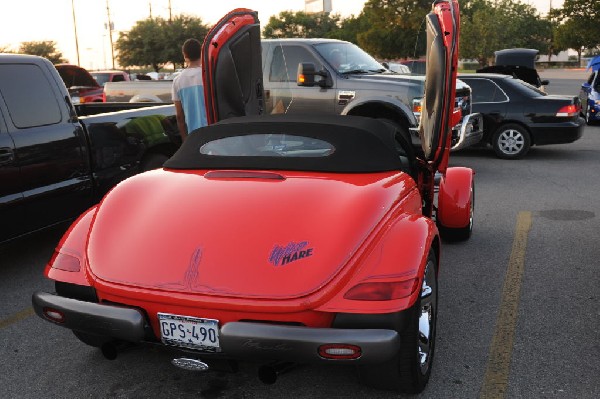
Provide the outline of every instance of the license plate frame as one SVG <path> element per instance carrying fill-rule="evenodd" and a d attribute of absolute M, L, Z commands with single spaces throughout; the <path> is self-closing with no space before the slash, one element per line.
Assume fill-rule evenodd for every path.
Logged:
<path fill-rule="evenodd" d="M 157 312 L 161 337 L 161 341 L 166 345 L 208 352 L 221 352 L 219 337 L 219 320 L 166 313 Z"/>

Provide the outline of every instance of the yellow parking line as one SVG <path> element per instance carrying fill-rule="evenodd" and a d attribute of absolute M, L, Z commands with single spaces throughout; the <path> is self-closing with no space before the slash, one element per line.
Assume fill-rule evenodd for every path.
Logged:
<path fill-rule="evenodd" d="M 505 397 L 508 383 L 513 344 L 518 314 L 518 309 L 522 279 L 525 265 L 525 255 L 528 236 L 532 223 L 532 212 L 521 211 L 518 215 L 512 250 L 503 286 L 501 303 L 491 344 L 487 367 L 479 399 L 500 399 Z"/>
<path fill-rule="evenodd" d="M 31 316 L 34 314 L 34 310 L 30 307 L 12 315 L 5 319 L 1 320 L 0 321 L 0 329 L 3 329 L 15 323 Z"/>

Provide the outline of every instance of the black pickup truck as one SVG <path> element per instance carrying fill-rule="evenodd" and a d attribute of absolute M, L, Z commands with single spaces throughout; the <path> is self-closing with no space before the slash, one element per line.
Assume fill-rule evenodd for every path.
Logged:
<path fill-rule="evenodd" d="M 74 106 L 68 92 L 55 67 L 45 58 L 24 55 L 0 54 L 0 243 L 73 218 L 98 201 L 109 189 L 122 180 L 142 171 L 158 167 L 175 152 L 178 146 L 174 107 L 170 105 L 97 103 Z"/>

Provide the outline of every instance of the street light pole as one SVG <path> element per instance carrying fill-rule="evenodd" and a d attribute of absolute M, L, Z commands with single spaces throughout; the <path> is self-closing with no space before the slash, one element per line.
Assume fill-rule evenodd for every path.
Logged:
<path fill-rule="evenodd" d="M 80 57 L 79 52 L 78 39 L 77 30 L 75 13 L 74 4 L 74 0 L 72 0 L 72 12 L 74 28 L 75 40 L 76 47 L 77 61 L 77 65 L 80 66 Z"/>
<path fill-rule="evenodd" d="M 115 63 L 114 50 L 112 34 L 113 26 L 110 17 L 109 0 L 106 0 L 107 15 L 108 19 L 108 24 L 109 38 L 111 49 L 112 65 L 112 69 L 115 69 Z"/>

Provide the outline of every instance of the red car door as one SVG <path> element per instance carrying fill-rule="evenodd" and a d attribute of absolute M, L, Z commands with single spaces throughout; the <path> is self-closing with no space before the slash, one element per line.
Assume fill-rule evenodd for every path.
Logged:
<path fill-rule="evenodd" d="M 256 12 L 248 9 L 235 9 L 222 18 L 209 32 L 204 40 L 202 52 L 204 90 L 208 125 L 231 117 L 251 115 L 259 115 L 264 113 L 264 93 L 262 77 L 262 64 L 259 20 Z"/>

